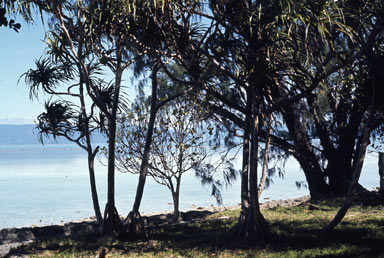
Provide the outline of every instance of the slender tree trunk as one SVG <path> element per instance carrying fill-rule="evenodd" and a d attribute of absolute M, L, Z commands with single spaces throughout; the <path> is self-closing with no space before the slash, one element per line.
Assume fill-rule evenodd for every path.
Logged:
<path fill-rule="evenodd" d="M 366 153 L 367 148 L 370 142 L 370 131 L 371 121 L 374 114 L 374 101 L 375 95 L 373 92 L 371 104 L 369 112 L 369 117 L 364 129 L 359 150 L 358 160 L 357 161 L 352 178 L 352 180 L 348 188 L 347 194 L 343 203 L 338 212 L 334 218 L 323 230 L 324 234 L 329 232 L 333 230 L 341 221 L 344 217 L 348 210 L 351 204 L 351 199 L 354 192 L 358 183 L 361 173 Z"/>
<path fill-rule="evenodd" d="M 175 214 L 175 218 L 177 215 L 177 220 L 180 221 L 182 220 L 181 214 L 179 209 L 180 197 L 180 193 L 181 177 L 181 173 L 180 175 L 177 179 L 176 191 L 176 195 L 177 205 L 175 211 L 178 214 Z"/>
<path fill-rule="evenodd" d="M 383 197 L 384 195 L 384 152 L 379 152 L 378 166 L 378 170 L 380 179 L 380 185 L 379 192 Z"/>
<path fill-rule="evenodd" d="M 248 209 L 249 205 L 249 175 L 250 147 L 249 130 L 249 126 L 246 126 L 248 127 L 244 130 L 243 151 L 242 171 L 241 190 L 241 211 L 242 213 L 246 211 Z"/>
<path fill-rule="evenodd" d="M 96 218 L 99 225 L 102 225 L 103 221 L 103 218 L 101 213 L 97 191 L 95 175 L 94 167 L 94 163 L 95 155 L 96 155 L 98 151 L 98 146 L 92 154 L 88 154 L 88 161 L 89 175 L 91 190 L 93 205 L 95 213 Z"/>
<path fill-rule="evenodd" d="M 97 191 L 95 175 L 94 164 L 95 157 L 99 149 L 97 146 L 95 150 L 92 150 L 92 143 L 90 137 L 89 125 L 89 121 L 86 110 L 86 106 L 84 98 L 83 78 L 83 74 L 84 73 L 80 72 L 80 79 L 79 89 L 80 95 L 81 113 L 84 123 L 84 133 L 86 141 L 86 145 L 88 156 L 88 165 L 90 184 L 92 197 L 93 205 L 94 210 L 97 221 L 100 226 L 103 224 L 103 218 L 101 212 Z M 79 56 L 81 55 L 80 51 L 83 49 L 79 46 Z M 81 72 L 82 70 L 80 64 L 78 68 Z"/>
<path fill-rule="evenodd" d="M 238 236 L 241 234 L 242 228 L 245 223 L 249 206 L 250 199 L 249 194 L 249 173 L 250 151 L 250 123 L 247 116 L 245 122 L 243 136 L 243 154 L 242 158 L 241 191 L 241 211 L 236 230 Z M 251 106 L 247 102 L 248 110 L 251 110 Z"/>
<path fill-rule="evenodd" d="M 174 221 L 179 222 L 182 220 L 181 215 L 179 209 L 179 194 L 180 190 L 181 178 L 183 170 L 183 166 L 184 152 L 182 149 L 184 147 L 180 147 L 179 151 L 177 168 L 177 172 L 175 177 L 176 181 L 176 189 L 175 189 L 171 176 L 169 179 L 168 177 L 170 189 L 172 193 L 173 202 L 174 206 Z"/>
<path fill-rule="evenodd" d="M 273 118 L 271 113 L 269 117 L 269 118 L 267 135 L 265 143 L 265 149 L 263 162 L 263 166 L 262 173 L 259 185 L 258 193 L 258 197 L 259 199 L 264 189 L 266 181 L 268 169 L 269 153 L 269 148 L 271 139 L 272 125 L 272 120 Z"/>
<path fill-rule="evenodd" d="M 174 213 L 173 211 L 174 217 L 174 221 L 176 222 L 180 222 L 182 219 L 179 209 L 179 197 L 180 189 L 181 177 L 177 177 L 179 178 L 176 178 L 176 188 L 175 190 L 172 183 L 172 189 L 171 187 L 173 201 L 174 207 Z"/>
<path fill-rule="evenodd" d="M 108 186 L 107 193 L 107 203 L 105 208 L 102 235 L 112 236 L 116 237 L 122 235 L 122 224 L 119 215 L 115 206 L 115 148 L 116 126 L 116 119 L 109 119 L 109 127 L 108 160 L 108 172 L 107 183 L 108 181 L 107 188 Z"/>
<path fill-rule="evenodd" d="M 269 241 L 270 237 L 270 233 L 268 224 L 262 214 L 260 208 L 258 198 L 258 178 L 257 174 L 258 146 L 259 120 L 259 109 L 256 102 L 256 97 L 255 90 L 253 90 L 252 98 L 253 102 L 252 113 L 251 141 L 250 169 L 249 182 L 250 204 L 245 221 L 239 221 L 240 224 L 237 227 L 237 233 L 239 237 L 245 237 L 256 243 L 260 245 L 265 245 Z"/>
<path fill-rule="evenodd" d="M 122 46 L 121 37 L 117 39 L 117 60 L 113 98 L 112 110 L 108 119 L 108 130 L 109 134 L 108 143 L 108 180 L 107 199 L 107 203 L 105 208 L 103 225 L 102 230 L 102 235 L 115 236 L 113 237 L 119 236 L 123 234 L 123 227 L 119 215 L 115 206 L 115 152 L 116 130 L 117 111 L 119 102 L 119 98 L 122 74 L 123 73 L 121 64 L 122 52 L 123 47 Z"/>
<path fill-rule="evenodd" d="M 156 117 L 157 109 L 156 105 L 157 103 L 157 73 L 159 69 L 157 65 L 154 65 L 152 72 L 152 96 L 151 102 L 150 115 L 143 154 L 139 174 L 139 179 L 137 187 L 135 199 L 132 211 L 130 212 L 125 220 L 125 226 L 128 233 L 136 234 L 142 232 L 146 233 L 144 227 L 139 210 L 142 198 L 147 175 L 148 166 L 148 162 L 154 127 Z"/>
<path fill-rule="evenodd" d="M 116 38 L 116 52 L 117 56 L 115 80 L 113 101 L 112 106 L 112 111 L 109 112 L 107 103 L 103 103 L 96 97 L 95 92 L 96 88 L 91 82 L 89 71 L 81 54 L 77 54 L 76 51 L 75 45 L 63 19 L 63 14 L 62 5 L 56 5 L 54 14 L 59 21 L 69 45 L 72 53 L 79 63 L 80 64 L 88 95 L 90 96 L 92 100 L 108 118 L 109 126 L 109 139 L 108 162 L 108 191 L 107 201 L 102 226 L 102 234 L 105 235 L 115 236 L 121 234 L 121 222 L 115 207 L 114 196 L 114 173 L 115 149 L 116 117 L 119 100 L 121 81 L 121 77 L 123 72 L 121 62 L 122 64 L 122 53 L 123 49 L 121 36 Z M 79 47 L 79 51 L 83 48 Z"/>
<path fill-rule="evenodd" d="M 341 207 L 336 215 L 332 221 L 324 228 L 324 232 L 329 232 L 341 222 L 349 208 L 351 204 L 351 198 L 354 191 L 358 183 L 363 165 L 365 157 L 367 147 L 369 144 L 369 132 L 368 128 L 366 128 L 364 134 L 362 144 L 359 154 L 358 162 L 355 168 L 352 180 L 350 185 L 345 199 Z"/>

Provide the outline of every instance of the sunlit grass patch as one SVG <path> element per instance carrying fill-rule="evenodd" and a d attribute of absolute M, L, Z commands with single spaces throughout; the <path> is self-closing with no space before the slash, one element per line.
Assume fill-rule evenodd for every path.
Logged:
<path fill-rule="evenodd" d="M 375 207 L 369 206 L 355 206 L 351 208 L 342 222 L 332 233 L 321 238 L 322 229 L 335 215 L 343 199 L 308 203 L 295 207 L 279 207 L 262 211 L 269 223 L 272 234 L 273 241 L 264 248 L 260 248 L 255 245 L 251 245 L 234 237 L 234 230 L 239 214 L 239 210 L 229 210 L 209 215 L 204 220 L 179 224 L 170 224 L 148 228 L 149 240 L 128 241 L 109 238 L 102 238 L 92 235 L 44 239 L 22 251 L 31 257 L 94 257 L 104 246 L 108 252 L 108 257 L 377 257 L 384 254 L 384 210 L 382 206 Z"/>

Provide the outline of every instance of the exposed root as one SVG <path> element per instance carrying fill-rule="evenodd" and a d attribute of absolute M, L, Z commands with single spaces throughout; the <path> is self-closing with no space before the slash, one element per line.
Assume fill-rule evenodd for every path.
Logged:
<path fill-rule="evenodd" d="M 115 206 L 112 206 L 107 203 L 105 210 L 103 223 L 102 228 L 102 235 L 104 236 L 119 237 L 123 235 L 123 225 L 121 221 Z"/>
<path fill-rule="evenodd" d="M 137 212 L 131 211 L 128 215 L 124 222 L 124 226 L 126 233 L 130 236 L 144 235 L 147 239 L 148 237 L 148 236 L 144 223 L 144 221 L 141 216 L 139 212 Z"/>
<path fill-rule="evenodd" d="M 248 239 L 254 243 L 261 246 L 265 246 L 270 240 L 270 233 L 269 226 L 263 216 L 258 209 L 253 208 L 249 208 L 248 212 L 241 215 L 239 219 L 238 223 L 236 227 L 236 236 L 240 238 L 244 238 Z"/>

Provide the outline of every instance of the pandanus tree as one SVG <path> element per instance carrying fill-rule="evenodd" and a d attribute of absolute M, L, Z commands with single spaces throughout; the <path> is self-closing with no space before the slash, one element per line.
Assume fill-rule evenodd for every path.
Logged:
<path fill-rule="evenodd" d="M 238 226 L 238 235 L 247 237 L 258 243 L 268 242 L 269 232 L 267 224 L 260 211 L 257 195 L 257 172 L 258 142 L 260 134 L 260 120 L 272 112 L 283 110 L 288 104 L 298 101 L 317 87 L 320 82 L 338 68 L 339 64 L 331 69 L 325 69 L 326 59 L 313 67 L 307 75 L 314 83 L 301 88 L 292 83 L 298 65 L 309 63 L 314 58 L 307 46 L 311 39 L 327 47 L 329 40 L 325 33 L 327 26 L 334 26 L 342 32 L 343 28 L 341 11 L 334 1 L 327 1 L 314 5 L 304 2 L 282 1 L 209 1 L 205 2 L 195 1 L 186 3 L 170 2 L 164 5 L 161 12 L 157 11 L 155 20 L 167 40 L 168 51 L 164 56 L 176 60 L 188 73 L 192 80 L 183 82 L 200 88 L 215 99 L 215 109 L 244 128 L 244 146 L 242 186 L 243 211 Z M 324 180 L 321 175 L 308 174 L 307 179 L 312 185 L 318 181 Z M 204 25 L 195 23 L 196 19 L 204 17 Z"/>
<path fill-rule="evenodd" d="M 115 205 L 115 148 L 116 124 L 119 108 L 123 103 L 121 93 L 123 72 L 133 63 L 144 54 L 133 55 L 130 43 L 126 36 L 130 23 L 128 12 L 125 5 L 121 5 L 120 1 L 101 2 L 85 1 L 37 1 L 33 2 L 50 15 L 52 21 L 60 30 L 65 43 L 68 48 L 67 57 L 75 63 L 80 73 L 80 77 L 84 85 L 84 91 L 90 99 L 90 103 L 100 110 L 99 123 L 103 126 L 108 138 L 108 151 L 107 202 L 104 213 L 102 228 L 103 235 L 117 236 L 123 234 L 123 227 Z M 112 75 L 112 81 L 105 84 L 105 78 L 100 77 L 102 73 L 92 74 L 92 67 L 96 62 L 106 74 L 109 69 Z"/>
<path fill-rule="evenodd" d="M 134 71 L 136 75 L 144 72 L 150 74 L 151 98 L 149 112 L 149 117 L 145 134 L 145 141 L 143 149 L 143 153 L 138 171 L 139 177 L 135 198 L 132 210 L 128 215 L 125 221 L 125 228 L 127 232 L 134 235 L 139 232 L 143 231 L 143 226 L 139 210 L 143 195 L 148 169 L 148 163 L 151 145 L 153 137 L 154 127 L 156 116 L 159 109 L 170 101 L 191 91 L 191 86 L 176 87 L 173 89 L 164 89 L 162 94 L 158 88 L 168 84 L 158 85 L 158 76 L 160 69 L 161 59 L 159 55 L 163 49 L 164 39 L 163 35 L 154 22 L 152 13 L 147 12 L 144 2 L 137 5 L 128 1 L 123 1 L 124 11 L 120 14 L 128 20 L 124 20 L 129 29 L 125 30 L 124 37 L 126 37 L 126 43 L 129 42 L 135 50 L 134 52 L 136 56 L 142 57 L 136 61 Z M 112 20 L 116 19 L 116 12 L 109 12 Z M 157 10 L 161 10 L 161 6 L 157 6 Z M 163 94 L 166 90 L 169 94 Z M 120 34 L 123 30 L 120 28 Z"/>
<path fill-rule="evenodd" d="M 49 137 L 51 136 L 55 139 L 60 136 L 64 137 L 70 141 L 75 143 L 87 152 L 88 156 L 88 166 L 90 183 L 94 210 L 99 225 L 102 225 L 102 216 L 100 210 L 95 177 L 95 171 L 94 164 L 95 158 L 100 146 L 93 147 L 92 139 L 92 135 L 99 132 L 100 127 L 97 121 L 97 111 L 94 105 L 90 106 L 90 111 L 87 111 L 86 100 L 86 96 L 84 92 L 84 82 L 75 65 L 71 63 L 71 60 L 66 58 L 66 54 L 68 50 L 65 45 L 61 43 L 57 36 L 55 40 L 51 37 L 49 40 L 50 43 L 48 52 L 51 56 L 36 61 L 36 69 L 31 69 L 23 75 L 28 86 L 30 86 L 30 99 L 37 98 L 43 94 L 48 95 L 51 100 L 44 103 L 45 111 L 37 117 L 37 122 L 36 127 L 39 133 L 42 144 L 45 136 Z M 92 73 L 97 71 L 97 66 L 92 68 Z M 59 36 L 54 33 L 50 35 Z M 63 98 L 68 100 L 59 100 Z M 53 64 L 52 60 L 56 61 Z"/>

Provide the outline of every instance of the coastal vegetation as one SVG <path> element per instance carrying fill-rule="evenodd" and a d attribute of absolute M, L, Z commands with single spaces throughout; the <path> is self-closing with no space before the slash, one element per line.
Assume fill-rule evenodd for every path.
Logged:
<path fill-rule="evenodd" d="M 259 1 L 240 0 L 236 1 L 162 1 L 158 0 L 60 1 L 31 0 L 18 2 L 2 0 L 0 9 L 30 17 L 30 8 L 35 8 L 48 23 L 45 53 L 24 76 L 33 98 L 42 94 L 50 96 L 44 111 L 37 119 L 37 128 L 41 134 L 57 137 L 63 136 L 79 145 L 87 151 L 94 210 L 100 231 L 91 245 L 67 238 L 36 243 L 36 249 L 55 246 L 55 252 L 68 252 L 68 256 L 88 255 L 87 249 L 107 248 L 112 255 L 134 251 L 133 255 L 144 255 L 177 256 L 273 256 L 278 254 L 292 256 L 350 255 L 349 247 L 357 255 L 369 255 L 383 252 L 380 248 L 374 248 L 372 244 L 381 244 L 382 208 L 351 208 L 356 192 L 361 202 L 373 199 L 378 206 L 383 203 L 383 195 L 366 190 L 358 183 L 368 149 L 382 152 L 384 120 L 384 4 L 381 0 L 363 1 L 348 0 L 300 1 L 287 0 Z M 186 164 L 204 183 L 211 185 L 213 194 L 220 203 L 220 187 L 240 178 L 241 211 L 228 214 L 220 214 L 198 223 L 168 225 L 151 229 L 144 221 L 140 209 L 147 176 L 152 176 L 171 189 L 174 202 L 176 222 L 182 220 L 178 210 L 180 179 Z M 284 170 L 284 161 L 293 156 L 298 162 L 307 180 L 296 185 L 308 188 L 313 202 L 299 207 L 265 210 L 260 209 L 259 196 L 268 176 Z M 115 179 L 116 167 L 138 174 L 138 183 L 132 211 L 122 220 L 115 206 Z M 99 148 L 92 143 L 93 132 L 105 135 L 106 146 L 108 196 L 103 215 L 98 204 L 97 187 L 94 177 L 93 163 Z M 201 146 L 212 152 L 224 151 L 218 166 L 206 163 Z M 234 170 L 229 153 L 235 148 L 243 154 L 241 171 Z M 134 100 L 127 97 L 126 88 L 136 88 L 138 97 Z M 176 157 L 176 165 L 159 155 Z M 84 253 L 71 254 L 78 244 Z M 263 164 L 262 181 L 258 169 L 258 164 Z M 226 220 L 211 220 L 217 216 L 228 216 Z M 236 245 L 232 251 L 227 248 L 228 243 Z M 366 245 L 358 248 L 357 243 Z"/>
<path fill-rule="evenodd" d="M 321 229 L 331 219 L 343 200 L 339 198 L 331 201 L 306 202 L 294 207 L 285 207 L 281 206 L 262 210 L 265 217 L 270 223 L 272 241 L 263 248 L 250 246 L 248 242 L 233 238 L 233 228 L 236 224 L 239 213 L 239 209 L 216 212 L 200 211 L 201 215 L 195 215 L 195 220 L 180 224 L 176 223 L 158 225 L 149 227 L 149 239 L 142 238 L 135 241 L 105 237 L 101 238 L 91 233 L 80 233 L 66 236 L 50 234 L 44 235 L 35 243 L 15 251 L 10 255 L 27 255 L 31 257 L 95 257 L 105 249 L 107 257 L 378 257 L 384 253 L 383 217 L 384 213 L 383 206 L 357 205 L 352 206 L 348 215 L 332 235 L 321 238 Z M 188 212 L 181 215 L 187 220 Z M 147 217 L 149 222 L 152 217 Z"/>

